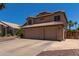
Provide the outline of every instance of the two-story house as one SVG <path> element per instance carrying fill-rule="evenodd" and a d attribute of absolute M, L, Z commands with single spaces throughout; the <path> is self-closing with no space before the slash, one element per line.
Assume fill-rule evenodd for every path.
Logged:
<path fill-rule="evenodd" d="M 52 40 L 64 40 L 64 35 L 65 27 L 66 27 L 68 22 L 66 17 L 65 12 L 59 11 L 57 12 L 44 12 L 40 13 L 34 17 L 29 17 L 27 18 L 27 22 L 24 24 L 22 28 L 23 28 L 24 32 L 23 36 L 24 34 L 24 38 L 31 39 L 38 39 L 47 40 L 45 39 Z"/>

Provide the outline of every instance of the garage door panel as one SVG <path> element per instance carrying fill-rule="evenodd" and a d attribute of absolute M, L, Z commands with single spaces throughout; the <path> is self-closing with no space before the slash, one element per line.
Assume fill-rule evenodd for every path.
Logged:
<path fill-rule="evenodd" d="M 30 29 L 26 29 L 26 35 L 25 33 L 26 37 L 25 35 L 26 38 L 35 39 L 43 39 L 43 28 L 28 28 Z"/>
<path fill-rule="evenodd" d="M 45 27 L 45 39 L 52 40 L 57 40 L 57 28 L 55 27 Z"/>

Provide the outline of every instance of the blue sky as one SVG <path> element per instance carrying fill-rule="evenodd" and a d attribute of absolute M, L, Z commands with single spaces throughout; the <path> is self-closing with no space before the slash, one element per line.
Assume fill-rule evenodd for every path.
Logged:
<path fill-rule="evenodd" d="M 22 25 L 26 22 L 26 18 L 29 16 L 34 16 L 41 12 L 46 11 L 50 12 L 59 11 L 64 11 L 66 13 L 67 17 L 68 20 L 77 21 L 79 24 L 79 4 L 75 3 L 69 3 L 71 4 L 65 3 L 61 4 L 63 3 L 50 3 L 52 4 L 48 3 L 8 3 L 7 5 L 6 3 L 6 8 L 2 10 L 0 10 L 0 21 L 5 21 L 20 24 L 18 25 Z"/>

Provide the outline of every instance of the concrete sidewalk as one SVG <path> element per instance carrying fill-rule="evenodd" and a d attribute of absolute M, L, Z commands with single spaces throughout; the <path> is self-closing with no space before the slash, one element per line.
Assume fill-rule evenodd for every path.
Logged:
<path fill-rule="evenodd" d="M 48 47 L 45 49 L 44 50 L 44 51 L 48 51 L 51 50 L 49 51 L 54 50 L 61 50 L 74 49 L 79 49 L 79 40 L 77 39 L 67 39 L 64 41 L 56 42 L 52 44 Z"/>
<path fill-rule="evenodd" d="M 57 42 L 56 42 L 52 44 L 50 44 L 50 46 L 45 49 L 40 53 L 39 52 L 38 56 L 79 56 L 79 40 L 77 39 L 66 39 L 65 41 Z"/>

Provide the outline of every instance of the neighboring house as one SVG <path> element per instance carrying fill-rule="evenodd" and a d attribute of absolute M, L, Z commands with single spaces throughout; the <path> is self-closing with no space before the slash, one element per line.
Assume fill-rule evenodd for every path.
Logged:
<path fill-rule="evenodd" d="M 61 11 L 57 11 L 59 12 L 44 12 L 40 13 L 34 17 L 29 17 L 27 18 L 27 22 L 24 24 L 22 28 L 23 28 L 24 32 L 23 36 L 24 34 L 24 38 L 33 39 L 40 39 L 47 40 L 45 39 L 52 40 L 64 40 L 64 38 L 65 34 L 64 36 L 65 27 L 67 27 L 67 23 L 68 23 L 65 13 Z"/>
<path fill-rule="evenodd" d="M 3 21 L 0 21 L 0 35 L 3 36 L 12 35 L 12 36 L 16 34 L 17 30 L 20 29 L 20 26 L 16 24 Z"/>

